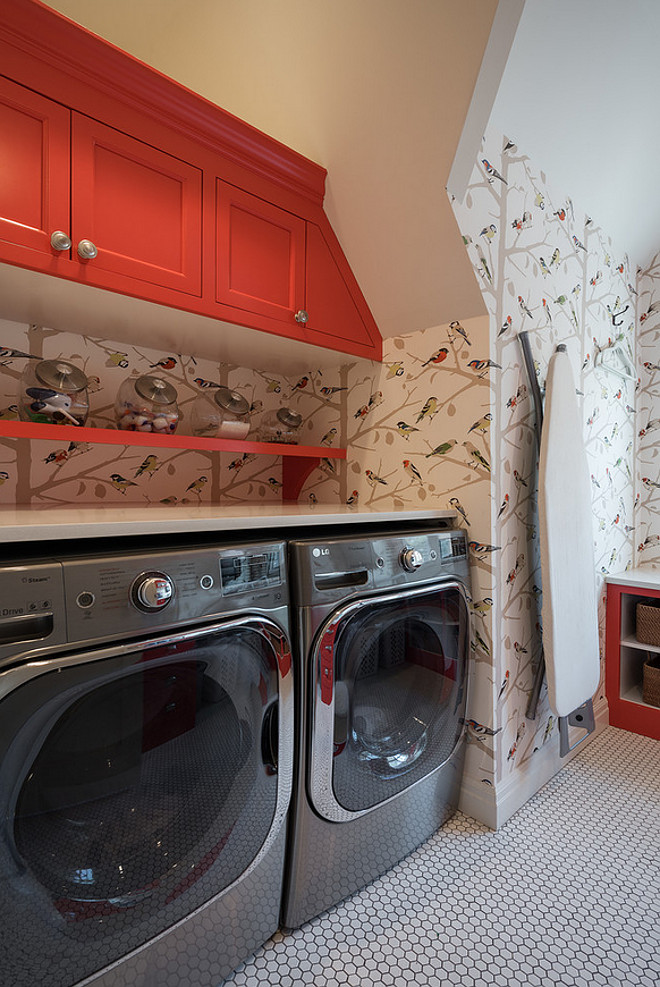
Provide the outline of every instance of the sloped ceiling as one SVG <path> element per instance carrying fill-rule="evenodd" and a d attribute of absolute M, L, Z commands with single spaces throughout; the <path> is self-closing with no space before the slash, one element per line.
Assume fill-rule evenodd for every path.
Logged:
<path fill-rule="evenodd" d="M 392 336 L 484 313 L 483 301 L 456 226 L 445 189 L 496 10 L 498 0 L 188 0 L 117 0 L 96 4 L 85 0 L 50 0 L 48 5 L 328 169 L 326 210 L 384 336 Z"/>
<path fill-rule="evenodd" d="M 660 3 L 656 0 L 635 0 L 630 4 L 615 0 L 527 0 L 492 111 L 491 126 L 515 141 L 519 149 L 545 170 L 549 181 L 562 194 L 567 194 L 604 229 L 618 249 L 627 251 L 632 262 L 644 267 L 660 247 L 660 196 L 658 192 L 658 159 L 660 152 L 660 128 L 658 124 L 658 40 L 660 36 Z"/>

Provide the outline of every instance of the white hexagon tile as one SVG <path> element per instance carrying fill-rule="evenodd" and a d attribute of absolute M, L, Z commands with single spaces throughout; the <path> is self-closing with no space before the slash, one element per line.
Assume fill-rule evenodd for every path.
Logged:
<path fill-rule="evenodd" d="M 461 814 L 384 877 L 293 933 L 278 933 L 224 983 L 233 987 L 396 987 L 512 987 L 656 987 L 660 982 L 660 856 L 657 851 L 660 828 L 660 742 L 609 727 L 495 833 Z"/>

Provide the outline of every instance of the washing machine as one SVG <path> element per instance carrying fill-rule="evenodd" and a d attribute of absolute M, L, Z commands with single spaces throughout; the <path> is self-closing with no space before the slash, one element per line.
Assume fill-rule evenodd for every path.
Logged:
<path fill-rule="evenodd" d="M 298 541 L 290 543 L 291 586 L 298 670 L 296 764 L 282 915 L 283 927 L 296 928 L 378 877 L 434 833 L 456 811 L 464 759 L 464 726 L 470 650 L 469 579 L 465 533 L 461 531 L 425 531 Z"/>
<path fill-rule="evenodd" d="M 13 987 L 91 985 L 103 987 L 215 986 L 278 928 L 288 807 L 292 783 L 293 691 L 284 544 L 251 544 L 18 560 L 0 566 L 0 979 Z"/>

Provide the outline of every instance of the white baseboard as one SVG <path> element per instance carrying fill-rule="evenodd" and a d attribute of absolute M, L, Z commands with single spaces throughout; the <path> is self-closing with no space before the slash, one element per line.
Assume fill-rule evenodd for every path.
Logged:
<path fill-rule="evenodd" d="M 496 794 L 494 786 L 483 781 L 479 782 L 470 777 L 464 777 L 459 800 L 459 810 L 474 819 L 492 829 L 496 828 L 497 813 Z"/>
<path fill-rule="evenodd" d="M 559 734 L 555 734 L 545 747 L 541 748 L 523 768 L 516 769 L 507 778 L 492 786 L 468 777 L 464 779 L 459 804 L 461 811 L 494 830 L 499 828 L 567 763 L 580 753 L 609 723 L 609 708 L 605 697 L 594 703 L 596 726 L 594 732 L 577 745 L 564 759 L 559 757 Z"/>

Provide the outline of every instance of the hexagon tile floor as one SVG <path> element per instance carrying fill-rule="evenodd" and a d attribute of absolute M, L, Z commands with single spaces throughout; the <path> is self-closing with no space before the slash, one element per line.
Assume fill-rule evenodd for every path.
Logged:
<path fill-rule="evenodd" d="M 659 987 L 660 973 L 660 742 L 609 728 L 531 799 L 497 834 L 459 813 L 443 830 L 378 881 L 292 934 L 277 934 L 224 983 L 236 987 L 408 987 L 546 987 L 553 984 L 563 987 Z"/>

